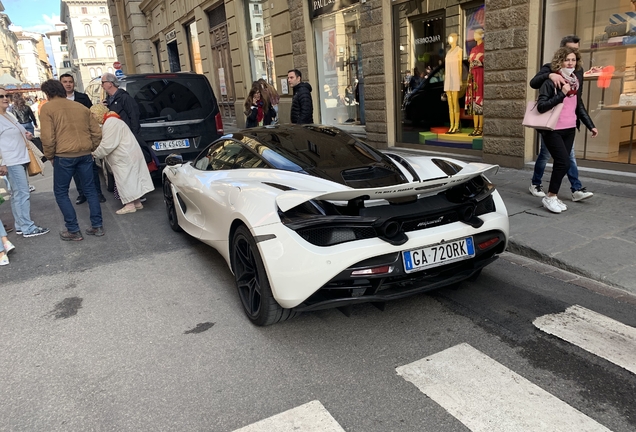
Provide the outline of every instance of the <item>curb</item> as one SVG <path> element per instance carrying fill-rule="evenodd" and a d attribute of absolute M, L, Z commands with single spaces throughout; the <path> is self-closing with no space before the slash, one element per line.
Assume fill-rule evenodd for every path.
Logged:
<path fill-rule="evenodd" d="M 587 271 L 544 253 L 509 238 L 508 246 L 506 250 L 507 252 L 534 260 L 573 274 L 578 275 L 604 285 L 621 290 L 630 294 L 634 294 L 628 288 L 616 284 L 608 280 L 600 274 L 593 272 Z"/>

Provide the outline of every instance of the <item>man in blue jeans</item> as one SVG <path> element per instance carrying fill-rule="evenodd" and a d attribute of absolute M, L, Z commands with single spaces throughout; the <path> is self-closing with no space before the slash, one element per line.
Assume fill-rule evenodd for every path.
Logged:
<path fill-rule="evenodd" d="M 541 137 L 541 145 L 540 152 L 535 163 L 534 172 L 529 190 L 532 195 L 538 197 L 544 197 L 545 195 L 541 183 L 546 165 L 551 156 Z M 576 162 L 575 151 L 573 145 L 570 155 L 570 167 L 567 173 L 567 177 L 571 184 L 572 201 L 580 201 L 592 197 L 594 193 L 586 191 L 582 185 L 578 177 L 578 168 Z M 546 79 L 551 79 L 558 89 L 565 83 L 565 80 L 560 74 L 552 73 L 550 63 L 543 65 L 541 69 L 530 82 L 531 89 L 539 89 Z M 568 35 L 561 40 L 560 47 L 568 46 L 572 48 L 579 49 L 580 38 L 575 35 Z M 581 84 L 583 81 L 583 70 L 577 69 L 575 73 Z M 577 128 L 580 123 L 577 119 Z"/>
<path fill-rule="evenodd" d="M 78 174 L 89 205 L 91 227 L 85 230 L 86 235 L 103 236 L 104 234 L 101 209 L 97 191 L 93 179 L 93 158 L 91 153 L 99 146 L 101 139 L 101 130 L 99 124 L 92 116 L 89 109 L 66 98 L 66 91 L 58 80 L 47 80 L 41 86 L 41 90 L 46 94 L 49 101 L 41 108 L 40 115 L 41 138 L 45 155 L 52 163 L 54 170 L 53 182 L 56 201 L 64 217 L 66 227 L 66 231 L 60 232 L 60 238 L 65 241 L 83 241 L 75 210 L 69 197 L 69 186 L 74 174 Z"/>

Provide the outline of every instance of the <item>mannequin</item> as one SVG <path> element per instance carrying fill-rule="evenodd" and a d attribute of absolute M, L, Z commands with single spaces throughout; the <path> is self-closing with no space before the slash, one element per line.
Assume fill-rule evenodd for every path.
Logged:
<path fill-rule="evenodd" d="M 483 41 L 484 35 L 484 30 L 480 28 L 474 31 L 474 39 L 478 44 L 470 51 L 469 62 L 470 66 L 469 69 L 468 82 L 466 92 L 466 114 L 473 114 L 474 126 L 474 130 L 468 136 L 483 136 L 483 94 L 484 72 L 484 45 Z"/>
<path fill-rule="evenodd" d="M 444 91 L 446 91 L 449 108 L 450 128 L 447 134 L 453 134 L 459 132 L 461 126 L 460 121 L 459 98 L 459 93 L 461 89 L 462 79 L 462 62 L 463 56 L 462 49 L 457 46 L 458 36 L 456 33 L 452 33 L 448 38 L 450 49 L 446 55 L 445 60 L 445 74 Z"/>

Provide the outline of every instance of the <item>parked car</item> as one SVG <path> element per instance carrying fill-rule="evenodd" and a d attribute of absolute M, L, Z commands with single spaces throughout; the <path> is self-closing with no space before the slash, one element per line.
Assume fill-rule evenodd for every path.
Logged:
<path fill-rule="evenodd" d="M 438 126 L 443 126 L 449 122 L 449 109 L 447 100 L 443 97 L 444 91 L 445 67 L 443 63 L 435 69 L 414 89 L 405 95 L 402 106 L 403 117 L 403 121 L 408 124 L 428 129 L 428 128 Z M 462 84 L 463 82 L 462 90 L 459 95 L 460 99 L 460 107 L 464 107 L 465 87 L 468 76 L 469 64 L 465 59 L 463 63 Z"/>
<path fill-rule="evenodd" d="M 316 125 L 279 125 L 249 129 L 226 135 L 210 145 L 192 162 L 184 162 L 181 155 L 168 155 L 163 173 L 163 190 L 169 224 L 174 231 L 183 231 L 216 249 L 224 258 L 235 277 L 239 295 L 246 315 L 256 325 L 267 325 L 288 319 L 300 312 L 370 302 L 381 303 L 474 278 L 506 248 L 509 229 L 507 210 L 500 196 L 485 174 L 498 167 L 479 163 L 468 164 L 440 156 L 414 156 L 392 151 L 382 153 L 338 128 Z"/>
<path fill-rule="evenodd" d="M 127 75 L 120 78 L 120 87 L 128 92 L 139 105 L 141 129 L 141 137 L 155 153 L 162 165 L 167 154 L 176 153 L 182 154 L 185 159 L 193 159 L 204 148 L 223 134 L 223 125 L 216 98 L 208 81 L 204 75 L 188 73 L 160 73 Z M 94 103 L 101 103 L 106 97 L 101 87 L 101 78 L 96 78 L 87 88 L 87 93 Z M 104 167 L 108 190 L 113 190 L 110 181 L 111 172 L 108 167 Z"/>

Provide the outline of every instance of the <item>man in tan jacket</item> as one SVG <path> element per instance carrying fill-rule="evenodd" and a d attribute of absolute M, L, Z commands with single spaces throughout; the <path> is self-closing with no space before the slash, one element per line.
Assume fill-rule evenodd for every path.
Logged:
<path fill-rule="evenodd" d="M 41 89 L 47 96 L 48 102 L 40 110 L 40 134 L 45 155 L 54 167 L 54 192 L 57 203 L 65 219 L 66 231 L 59 232 L 63 241 L 76 241 L 83 240 L 75 211 L 68 194 L 70 182 L 74 174 L 78 174 L 89 205 L 91 227 L 85 230 L 86 235 L 104 236 L 101 208 L 93 177 L 93 159 L 91 153 L 99 146 L 101 139 L 101 130 L 99 125 L 92 117 L 89 109 L 66 98 L 66 92 L 62 84 L 56 80 L 48 80 L 42 84 Z"/>

